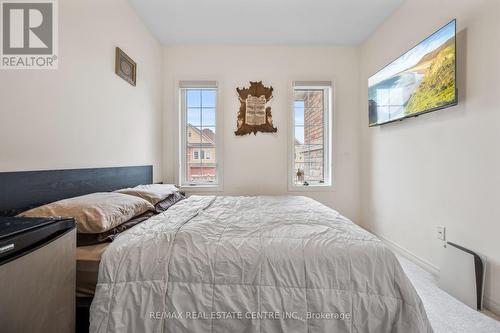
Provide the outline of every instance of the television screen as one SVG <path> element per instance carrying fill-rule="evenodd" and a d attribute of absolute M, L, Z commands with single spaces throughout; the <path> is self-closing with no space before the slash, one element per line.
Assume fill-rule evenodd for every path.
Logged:
<path fill-rule="evenodd" d="M 369 126 L 374 126 L 436 110 L 457 104 L 456 79 L 456 21 L 454 20 L 449 23 L 400 57 L 369 78 L 368 83 L 369 113 Z"/>

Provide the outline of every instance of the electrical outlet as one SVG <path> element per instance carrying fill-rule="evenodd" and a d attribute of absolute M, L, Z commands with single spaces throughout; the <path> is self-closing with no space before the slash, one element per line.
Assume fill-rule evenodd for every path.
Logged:
<path fill-rule="evenodd" d="M 447 240 L 446 239 L 446 228 L 443 226 L 437 226 L 437 238 L 443 241 Z"/>

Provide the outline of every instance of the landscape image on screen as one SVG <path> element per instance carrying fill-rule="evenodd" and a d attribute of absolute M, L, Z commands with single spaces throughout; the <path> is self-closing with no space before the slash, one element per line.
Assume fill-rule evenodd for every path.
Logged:
<path fill-rule="evenodd" d="M 455 47 L 455 19 L 380 71 L 369 78 L 368 82 L 369 114 L 369 126 L 373 126 L 456 104 L 455 69 L 456 56 Z"/>

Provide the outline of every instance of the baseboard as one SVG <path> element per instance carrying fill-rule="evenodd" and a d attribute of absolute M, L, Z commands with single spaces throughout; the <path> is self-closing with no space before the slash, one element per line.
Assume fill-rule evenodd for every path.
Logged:
<path fill-rule="evenodd" d="M 380 239 L 395 252 L 404 257 L 434 276 L 439 277 L 439 268 L 426 260 L 418 256 L 404 248 L 398 244 L 364 227 L 369 231 Z M 488 297 L 484 296 L 483 303 L 483 308 L 492 313 L 495 317 L 500 317 L 500 302 L 499 302 Z"/>
<path fill-rule="evenodd" d="M 494 318 L 495 319 L 500 321 L 500 303 L 488 297 L 484 297 L 483 302 L 483 308 L 490 312 L 494 315 Z M 487 315 L 489 315 L 492 317 L 490 314 Z"/>
<path fill-rule="evenodd" d="M 398 244 L 374 232 L 370 231 L 371 233 L 375 235 L 380 239 L 387 245 L 395 252 L 401 255 L 412 262 L 431 274 L 437 277 L 440 271 L 438 267 L 433 264 L 402 247 Z"/>

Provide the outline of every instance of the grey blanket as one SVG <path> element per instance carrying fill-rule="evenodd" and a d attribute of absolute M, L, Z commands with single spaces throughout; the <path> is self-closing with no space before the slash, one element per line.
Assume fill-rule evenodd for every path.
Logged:
<path fill-rule="evenodd" d="M 91 308 L 91 332 L 355 332 L 433 332 L 421 301 L 392 252 L 377 238 L 329 208 L 311 199 L 303 197 L 227 197 L 193 196 L 162 213 L 123 233 L 108 247 L 101 261 L 98 284 Z"/>

